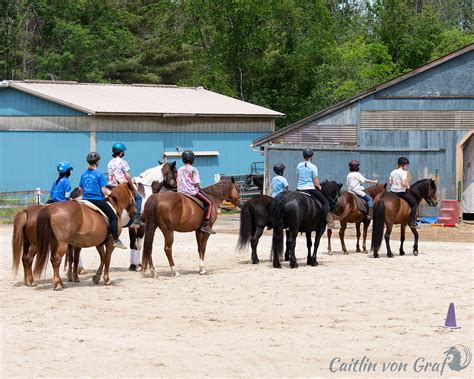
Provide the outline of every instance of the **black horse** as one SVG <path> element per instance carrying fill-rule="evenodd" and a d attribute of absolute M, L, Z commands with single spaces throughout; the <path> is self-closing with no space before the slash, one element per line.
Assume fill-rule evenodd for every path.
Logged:
<path fill-rule="evenodd" d="M 296 240 L 298 233 L 302 232 L 306 233 L 308 253 L 307 258 L 307 264 L 314 266 L 318 265 L 316 257 L 321 237 L 324 233 L 326 226 L 326 221 L 320 204 L 309 195 L 299 191 L 282 193 L 272 201 L 271 210 L 273 229 L 272 249 L 273 259 L 273 265 L 276 269 L 281 267 L 280 260 L 280 256 L 283 250 L 283 230 L 288 228 L 286 247 L 289 257 L 291 268 L 296 268 L 298 265 L 295 254 Z M 336 205 L 342 185 L 332 181 L 327 181 L 321 184 L 322 192 L 329 200 L 332 208 Z M 311 256 L 311 249 L 312 245 L 311 236 L 311 231 L 316 231 L 313 254 Z"/>
<path fill-rule="evenodd" d="M 245 180 L 245 187 L 248 191 L 251 187 L 257 187 L 262 195 L 263 191 L 264 175 L 262 174 L 247 174 Z"/>

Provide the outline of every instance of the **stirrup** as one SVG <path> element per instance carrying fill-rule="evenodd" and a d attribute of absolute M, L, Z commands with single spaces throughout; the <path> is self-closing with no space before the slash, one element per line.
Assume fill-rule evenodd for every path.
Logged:
<path fill-rule="evenodd" d="M 208 225 L 202 225 L 200 229 L 202 232 L 210 234 L 216 234 L 216 232 Z"/>

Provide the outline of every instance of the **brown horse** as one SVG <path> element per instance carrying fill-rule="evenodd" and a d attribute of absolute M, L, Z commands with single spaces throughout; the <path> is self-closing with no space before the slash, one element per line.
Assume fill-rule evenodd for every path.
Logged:
<path fill-rule="evenodd" d="M 405 229 L 410 220 L 410 208 L 407 202 L 394 193 L 389 192 L 385 192 L 375 196 L 373 208 L 373 228 L 371 249 L 374 253 L 374 258 L 378 258 L 378 252 L 382 243 L 384 224 L 386 225 L 385 239 L 388 257 L 392 259 L 393 255 L 390 248 L 390 235 L 394 224 L 401 224 L 401 242 L 399 251 L 400 255 L 406 255 L 403 249 L 403 245 L 405 238 Z M 436 182 L 432 179 L 422 179 L 411 186 L 409 190 L 415 197 L 418 204 L 424 199 L 430 206 L 436 206 L 437 202 L 436 197 Z M 413 254 L 418 256 L 418 233 L 415 227 L 410 227 L 415 239 L 413 249 Z"/>
<path fill-rule="evenodd" d="M 165 239 L 165 245 L 164 249 L 172 272 L 176 277 L 180 274 L 176 271 L 172 253 L 172 247 L 174 239 L 174 232 L 190 232 L 195 231 L 200 261 L 199 273 L 205 275 L 204 260 L 207 242 L 210 235 L 200 231 L 203 219 L 203 210 L 193 199 L 180 193 L 172 192 L 166 192 L 152 195 L 147 201 L 145 205 L 145 236 L 143 254 L 142 258 L 143 274 L 149 265 L 153 278 L 156 274 L 152 258 L 152 248 L 156 227 L 160 227 Z M 232 176 L 231 181 L 223 181 L 202 189 L 213 203 L 210 222 L 208 223 L 212 226 L 216 220 L 217 216 L 216 208 L 225 200 L 237 206 L 240 202 L 239 190 L 234 178 Z"/>
<path fill-rule="evenodd" d="M 114 249 L 113 244 L 113 238 L 109 234 L 109 230 L 103 216 L 84 205 L 74 201 L 56 203 L 43 207 L 38 214 L 37 223 L 37 236 L 38 250 L 34 272 L 38 276 L 44 271 L 50 248 L 51 248 L 51 260 L 53 267 L 53 289 L 61 289 L 63 285 L 59 273 L 60 264 L 69 244 L 75 248 L 82 248 L 96 246 L 101 258 L 101 263 L 93 279 L 94 283 L 98 284 L 104 267 L 104 281 L 106 285 L 110 283 L 109 270 L 111 255 Z M 128 183 L 122 183 L 113 190 L 107 199 L 115 210 L 118 216 L 118 222 L 119 234 L 121 230 L 120 217 L 124 209 L 134 202 L 133 190 Z"/>
<path fill-rule="evenodd" d="M 349 192 L 343 192 L 339 198 L 335 212 L 335 219 L 340 221 L 341 227 L 339 231 L 339 235 L 343 252 L 343 254 L 347 255 L 349 254 L 345 245 L 344 238 L 346 228 L 348 223 L 356 223 L 356 233 L 357 237 L 356 252 L 361 252 L 360 247 L 360 241 L 361 233 L 360 229 L 361 223 L 364 225 L 363 234 L 363 240 L 362 251 L 364 254 L 368 253 L 366 246 L 367 233 L 370 222 L 367 218 L 367 214 L 358 209 L 356 202 L 355 195 Z M 369 187 L 364 191 L 373 199 L 377 194 L 386 191 L 386 185 L 378 184 Z M 332 230 L 328 229 L 327 233 L 328 239 L 328 254 L 332 256 L 332 249 L 331 242 Z"/>

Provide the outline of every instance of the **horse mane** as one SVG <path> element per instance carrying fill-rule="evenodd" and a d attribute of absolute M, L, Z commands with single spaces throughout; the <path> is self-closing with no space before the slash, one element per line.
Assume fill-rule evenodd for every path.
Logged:
<path fill-rule="evenodd" d="M 229 185 L 233 185 L 234 184 L 230 181 L 222 181 L 215 184 L 203 188 L 204 192 L 208 193 L 215 196 L 226 197 L 228 190 Z"/>
<path fill-rule="evenodd" d="M 131 190 L 128 185 L 128 182 L 124 182 L 115 187 L 112 191 L 108 197 L 110 199 L 114 201 L 116 206 L 120 206 L 122 198 L 128 198 L 129 195 L 130 197 Z"/>
<path fill-rule="evenodd" d="M 433 186 L 436 191 L 436 185 L 433 179 L 421 179 L 413 184 L 410 188 L 410 191 L 418 198 L 424 198 L 429 193 L 429 189 Z"/>

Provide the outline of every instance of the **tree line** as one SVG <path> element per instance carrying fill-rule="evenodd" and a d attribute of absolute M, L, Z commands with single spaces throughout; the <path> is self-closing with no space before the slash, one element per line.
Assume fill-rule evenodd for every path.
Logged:
<path fill-rule="evenodd" d="M 287 117 L 278 121 L 280 126 L 288 124 L 457 49 L 474 42 L 472 0 L 162 0 L 0 0 L 0 79 L 31 79 L 74 80 L 82 82 L 153 83 L 203 86 L 211 90 L 283 112 Z"/>

